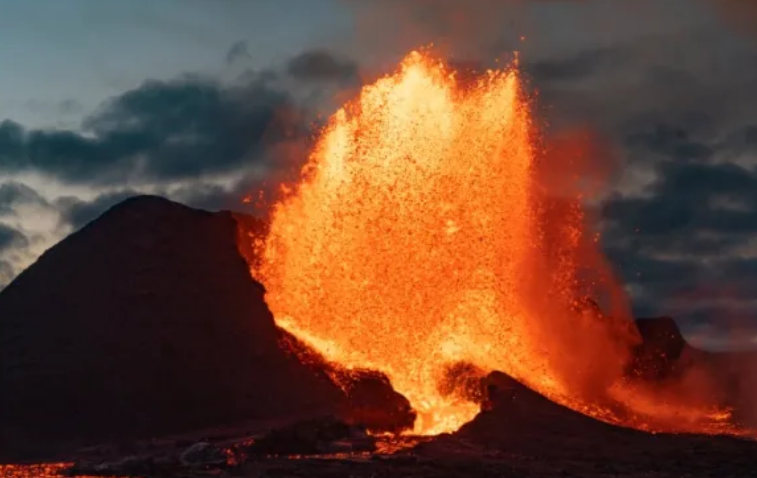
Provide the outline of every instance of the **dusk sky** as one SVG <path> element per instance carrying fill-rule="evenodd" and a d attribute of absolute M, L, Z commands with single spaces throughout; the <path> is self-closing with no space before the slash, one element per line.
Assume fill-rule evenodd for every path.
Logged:
<path fill-rule="evenodd" d="M 313 120 L 334 110 L 336 95 L 348 96 L 362 80 L 387 71 L 403 53 L 430 41 L 449 45 L 454 60 L 483 63 L 519 49 L 526 74 L 539 92 L 539 108 L 551 124 L 550 135 L 583 127 L 602 140 L 606 162 L 617 165 L 596 209 L 605 249 L 627 286 L 637 315 L 673 315 L 691 340 L 712 347 L 757 346 L 757 50 L 757 15 L 734 0 L 577 0 L 437 2 L 434 10 L 407 20 L 416 11 L 391 0 L 261 0 L 239 1 L 175 0 L 121 2 L 97 0 L 0 0 L 0 200 L 0 289 L 49 247 L 131 194 L 158 193 L 199 208 L 244 210 L 243 196 L 292 172 L 304 160 Z M 475 27 L 452 32 L 442 24 L 450 4 Z"/>

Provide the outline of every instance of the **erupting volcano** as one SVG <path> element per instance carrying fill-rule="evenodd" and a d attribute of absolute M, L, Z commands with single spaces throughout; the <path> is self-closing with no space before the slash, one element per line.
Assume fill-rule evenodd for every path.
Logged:
<path fill-rule="evenodd" d="M 503 371 L 556 402 L 602 420 L 647 429 L 679 431 L 715 431 L 727 426 L 728 414 L 711 403 L 658 400 L 659 395 L 631 385 L 625 374 L 631 348 L 637 341 L 620 288 L 615 286 L 599 253 L 595 234 L 585 228 L 579 197 L 559 197 L 539 179 L 548 170 L 517 65 L 467 78 L 425 52 L 411 52 L 397 71 L 363 88 L 359 97 L 334 114 L 303 169 L 301 183 L 274 207 L 268 236 L 255 244 L 259 260 L 252 274 L 266 286 L 266 299 L 278 324 L 345 370 L 372 369 L 386 373 L 395 389 L 408 398 L 418 415 L 413 433 L 432 434 L 455 431 L 479 412 L 478 379 L 493 370 Z M 587 295 L 602 299 L 613 317 L 605 316 L 584 299 Z"/>

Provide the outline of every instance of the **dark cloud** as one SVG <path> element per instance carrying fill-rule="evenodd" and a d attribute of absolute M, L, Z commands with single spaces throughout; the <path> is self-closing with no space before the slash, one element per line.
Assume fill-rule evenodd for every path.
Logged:
<path fill-rule="evenodd" d="M 231 65 L 241 61 L 251 59 L 251 56 L 249 52 L 248 45 L 245 41 L 240 41 L 233 44 L 229 49 L 226 55 L 225 59 L 227 64 Z"/>
<path fill-rule="evenodd" d="M 10 181 L 5 183 L 0 184 L 0 215 L 14 214 L 17 206 L 21 204 L 45 204 L 48 202 L 34 190 L 22 183 L 14 181 Z"/>
<path fill-rule="evenodd" d="M 571 81 L 578 81 L 599 75 L 608 70 L 627 65 L 632 58 L 632 50 L 626 47 L 617 46 L 613 47 L 604 47 L 580 51 L 572 56 L 548 59 L 525 64 L 524 69 L 539 85 L 550 82 Z"/>
<path fill-rule="evenodd" d="M 90 135 L 70 131 L 24 130 L 17 124 L 6 122 L 0 130 L 0 171 L 15 173 L 31 171 L 42 173 L 68 183 L 118 183 L 127 180 L 171 180 L 227 172 L 255 159 L 260 154 L 264 139 L 279 112 L 292 107 L 288 95 L 260 85 L 254 85 L 242 90 L 226 91 L 217 84 L 200 80 L 186 79 L 167 82 L 149 82 L 114 99 L 85 121 L 85 126 Z M 283 139 L 283 132 L 270 138 L 274 141 Z"/>
<path fill-rule="evenodd" d="M 635 294 L 636 313 L 641 315 L 664 314 L 677 317 L 685 327 L 700 327 L 703 323 L 728 330 L 734 321 L 747 322 L 757 330 L 757 305 L 752 296 L 757 283 L 757 242 L 753 241 L 757 228 L 757 172 L 753 166 L 719 160 L 727 144 L 692 138 L 684 129 L 671 126 L 659 126 L 628 135 L 626 144 L 651 156 L 656 178 L 644 190 L 632 195 L 613 195 L 604 202 L 601 213 L 604 227 L 604 244 L 609 257 Z"/>
<path fill-rule="evenodd" d="M 606 201 L 603 212 L 606 219 L 612 221 L 622 217 L 624 227 L 631 228 L 640 236 L 663 236 L 675 233 L 691 235 L 695 233 L 720 234 L 749 234 L 757 231 L 757 176 L 753 169 L 730 163 L 712 164 L 689 164 L 676 161 L 662 161 L 657 167 L 659 177 L 650 188 L 647 196 L 630 198 L 616 197 Z"/>
<path fill-rule="evenodd" d="M 658 124 L 652 128 L 627 135 L 625 139 L 625 145 L 630 148 L 639 150 L 647 158 L 653 158 L 661 156 L 682 161 L 703 161 L 709 159 L 713 154 L 713 149 L 706 144 L 691 139 L 688 132 L 684 129 L 666 124 Z"/>
<path fill-rule="evenodd" d="M 279 85 L 272 71 L 245 74 L 244 84 L 225 85 L 204 78 L 186 77 L 170 81 L 150 81 L 108 101 L 83 122 L 84 132 L 52 130 L 29 130 L 12 121 L 0 122 L 0 174 L 38 172 L 67 183 L 113 184 L 172 181 L 219 175 L 250 167 L 256 167 L 270 159 L 265 153 L 280 144 L 309 136 L 309 106 L 297 102 L 292 92 Z M 341 80 L 357 71 L 353 63 L 320 51 L 302 53 L 287 64 L 287 72 L 300 79 Z"/>
<path fill-rule="evenodd" d="M 757 80 L 757 42 L 745 42 L 720 30 L 698 29 L 676 35 L 658 35 L 600 48 L 572 54 L 563 58 L 547 59 L 545 70 L 554 74 L 560 80 L 550 80 L 551 76 L 543 72 L 541 81 L 536 74 L 533 82 L 539 90 L 538 106 L 547 110 L 543 113 L 552 124 L 560 125 L 581 123 L 590 124 L 608 138 L 624 147 L 630 133 L 654 134 L 655 125 L 663 125 L 661 133 L 669 143 L 663 147 L 679 147 L 665 128 L 674 125 L 692 138 L 710 141 L 754 123 L 754 113 L 757 109 L 757 97 L 753 86 Z M 572 68 L 563 67 L 562 63 L 576 66 Z M 534 68 L 526 62 L 525 68 Z M 567 80 L 575 74 L 576 80 Z"/>
<path fill-rule="evenodd" d="M 20 231 L 0 222 L 0 253 L 1 253 L 11 248 L 18 247 L 24 247 L 28 244 L 28 240 Z"/>
<path fill-rule="evenodd" d="M 259 160 L 266 144 L 286 140 L 288 136 L 296 133 L 297 124 L 286 124 L 291 119 L 296 118 L 296 107 L 287 93 L 272 88 L 266 84 L 256 82 L 241 88 L 225 89 L 214 83 L 194 79 L 170 83 L 150 82 L 117 98 L 85 123 L 99 138 L 103 138 L 113 153 L 111 171 L 119 171 L 122 161 L 128 169 L 139 168 L 143 177 L 162 180 L 192 178 L 235 170 L 247 162 Z"/>
<path fill-rule="evenodd" d="M 348 81 L 356 79 L 358 74 L 358 67 L 356 63 L 346 58 L 339 58 L 329 51 L 323 50 L 311 50 L 300 54 L 290 60 L 287 65 L 287 72 L 296 79 L 306 81 Z"/>
<path fill-rule="evenodd" d="M 9 170 L 18 169 L 24 166 L 26 152 L 25 149 L 25 132 L 23 127 L 16 122 L 5 120 L 0 123 L 0 170 L 4 169 Z"/>

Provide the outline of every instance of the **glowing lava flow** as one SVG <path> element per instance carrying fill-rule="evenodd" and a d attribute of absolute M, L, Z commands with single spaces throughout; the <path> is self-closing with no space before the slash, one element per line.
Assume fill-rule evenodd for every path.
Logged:
<path fill-rule="evenodd" d="M 463 85 L 455 73 L 423 53 L 413 52 L 404 59 L 398 72 L 364 88 L 359 98 L 334 115 L 310 157 L 299 189 L 274 207 L 268 238 L 257 246 L 261 263 L 252 273 L 265 284 L 267 301 L 279 325 L 315 348 L 328 359 L 347 368 L 372 368 L 386 373 L 396 390 L 408 398 L 418 414 L 415 433 L 434 434 L 455 430 L 475 416 L 479 407 L 448 382 L 450 367 L 463 362 L 484 372 L 502 370 L 558 402 L 611 421 L 611 411 L 592 405 L 620 375 L 632 338 L 619 327 L 575 312 L 577 262 L 581 257 L 581 213 L 574 207 L 566 207 L 557 222 L 537 193 L 534 181 L 536 154 L 528 104 L 522 94 L 517 70 L 490 71 Z"/>

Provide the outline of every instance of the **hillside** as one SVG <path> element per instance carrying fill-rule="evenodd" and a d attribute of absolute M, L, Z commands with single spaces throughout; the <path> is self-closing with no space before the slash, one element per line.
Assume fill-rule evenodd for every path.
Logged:
<path fill-rule="evenodd" d="M 295 357 L 278 348 L 278 331 L 263 300 L 263 287 L 253 281 L 236 245 L 237 224 L 232 214 L 203 212 L 157 197 L 136 197 L 123 202 L 55 246 L 0 293 L 0 458 L 32 455 L 94 442 L 154 436 L 249 419 L 266 419 L 333 410 L 341 392 L 321 374 L 300 364 Z"/>

